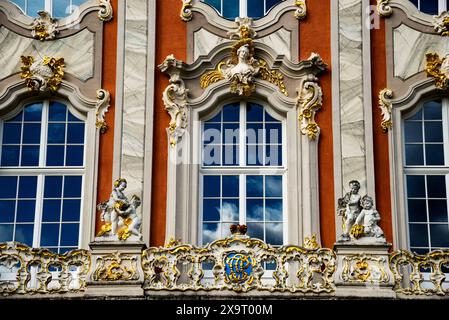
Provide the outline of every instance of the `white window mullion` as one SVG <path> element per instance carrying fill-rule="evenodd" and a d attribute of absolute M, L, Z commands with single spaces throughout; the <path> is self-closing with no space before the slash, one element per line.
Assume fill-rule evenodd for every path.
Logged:
<path fill-rule="evenodd" d="M 52 8 L 53 10 L 52 6 L 53 8 L 52 0 L 45 0 L 45 11 L 49 12 L 53 17 L 53 11 Z"/>
<path fill-rule="evenodd" d="M 246 103 L 241 101 L 240 106 L 240 114 L 239 137 L 239 146 L 238 150 L 239 154 L 239 168 L 246 167 Z M 246 174 L 239 174 L 239 189 L 240 203 L 239 224 L 246 224 Z"/>
<path fill-rule="evenodd" d="M 3 131 L 4 121 L 0 119 L 0 166 L 1 164 L 2 155 L 3 143 Z"/>
<path fill-rule="evenodd" d="M 239 3 L 239 16 L 242 17 L 247 17 L 248 15 L 247 4 L 247 0 L 240 0 Z"/>
<path fill-rule="evenodd" d="M 37 182 L 36 201 L 35 216 L 34 225 L 33 246 L 35 247 L 39 247 L 41 246 L 40 242 L 41 236 L 42 214 L 43 207 L 44 187 L 44 175 L 41 174 L 37 176 Z"/>
<path fill-rule="evenodd" d="M 49 105 L 49 101 L 47 100 L 43 102 L 42 114 L 41 123 L 41 133 L 40 150 L 39 163 L 39 167 L 41 168 L 45 167 L 46 161 L 46 151 L 48 132 L 48 125 Z"/>
<path fill-rule="evenodd" d="M 439 14 L 440 14 L 445 11 L 446 11 L 446 0 L 439 0 Z"/>
<path fill-rule="evenodd" d="M 239 224 L 244 225 L 246 225 L 246 175 L 240 173 L 239 178 L 240 200 L 240 209 L 239 220 Z"/>

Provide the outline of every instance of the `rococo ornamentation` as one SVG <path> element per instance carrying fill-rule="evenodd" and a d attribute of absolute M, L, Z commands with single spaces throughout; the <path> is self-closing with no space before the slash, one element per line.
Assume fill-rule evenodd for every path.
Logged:
<path fill-rule="evenodd" d="M 96 127 L 101 131 L 99 132 L 104 133 L 108 130 L 108 126 L 105 120 L 105 116 L 108 111 L 110 104 L 110 93 L 106 90 L 102 89 L 98 89 L 96 93 L 97 94 L 96 113 Z"/>
<path fill-rule="evenodd" d="M 449 250 L 436 250 L 424 255 L 420 255 L 404 250 L 393 252 L 390 256 L 390 267 L 393 273 L 395 280 L 394 290 L 398 293 L 409 295 L 423 295 L 427 296 L 434 295 L 446 296 L 449 295 L 449 289 L 442 286 L 447 280 L 443 267 L 449 266 Z M 427 273 L 426 278 L 428 277 L 432 285 L 427 284 L 423 287 L 425 279 L 424 273 Z"/>
<path fill-rule="evenodd" d="M 379 106 L 381 110 L 383 119 L 382 118 L 381 126 L 382 130 L 385 134 L 388 130 L 392 128 L 392 104 L 390 100 L 393 98 L 393 94 L 392 90 L 386 88 L 382 90 L 379 94 Z"/>
<path fill-rule="evenodd" d="M 183 2 L 180 16 L 183 21 L 186 22 L 191 21 L 193 17 L 193 14 L 191 9 L 192 7 L 192 1 L 194 0 L 180 0 Z"/>
<path fill-rule="evenodd" d="M 64 76 L 64 70 L 65 66 L 63 58 L 51 58 L 46 56 L 42 59 L 37 60 L 32 56 L 21 56 L 22 66 L 21 78 L 25 79 L 27 87 L 31 90 L 36 91 L 44 91 L 48 90 L 55 92 L 58 90 Z"/>
<path fill-rule="evenodd" d="M 185 84 L 180 75 L 182 67 L 182 62 L 176 59 L 173 55 L 169 55 L 162 64 L 158 66 L 161 71 L 168 74 L 170 77 L 169 84 L 163 93 L 163 101 L 165 106 L 165 110 L 169 113 L 171 120 L 169 124 L 168 131 L 171 146 L 174 147 L 184 134 L 188 123 L 188 89 L 185 88 Z"/>
<path fill-rule="evenodd" d="M 381 242 L 386 243 L 383 231 L 378 225 L 381 218 L 379 213 L 374 207 L 374 201 L 370 196 L 366 195 L 362 198 L 358 193 L 360 188 L 360 183 L 355 180 L 349 182 L 350 190 L 343 198 L 338 199 L 338 204 L 337 215 L 342 216 L 343 222 L 342 224 L 343 232 L 338 242 L 356 241 L 361 238 L 365 238 L 364 240 L 369 242 L 376 243 Z"/>
<path fill-rule="evenodd" d="M 201 248 L 186 244 L 180 244 L 169 247 L 149 248 L 144 251 L 142 257 L 142 264 L 145 276 L 144 290 L 153 291 L 167 290 L 172 291 L 188 291 L 231 290 L 237 292 L 247 292 L 253 290 L 274 292 L 309 293 L 316 293 L 329 294 L 334 292 L 333 277 L 336 267 L 336 257 L 334 252 L 329 249 L 310 250 L 296 246 L 286 246 L 279 248 L 274 248 L 259 239 L 253 239 L 236 232 L 228 238 L 217 240 Z M 262 265 L 267 262 L 275 262 L 276 268 L 273 272 L 274 283 L 263 283 L 261 279 L 265 272 Z M 203 268 L 206 263 L 212 265 L 212 273 L 214 278 L 209 281 L 202 281 L 206 272 Z M 188 281 L 180 281 L 184 277 Z M 295 280 L 289 281 L 293 276 Z M 186 268 L 180 268 L 183 264 Z"/>
<path fill-rule="evenodd" d="M 445 11 L 440 14 L 441 15 L 435 16 L 433 18 L 433 23 L 435 31 L 442 36 L 449 36 L 449 11 Z"/>
<path fill-rule="evenodd" d="M 0 268 L 2 276 L 0 282 L 0 295 L 7 296 L 15 294 L 23 295 L 27 294 L 76 293 L 86 290 L 86 278 L 91 264 L 90 253 L 85 250 L 76 250 L 70 251 L 62 255 L 54 253 L 46 249 L 40 249 L 32 248 L 20 243 L 12 242 L 0 243 Z"/>
<path fill-rule="evenodd" d="M 346 256 L 343 259 L 343 270 L 341 276 L 342 280 L 346 282 L 353 283 L 364 283 L 368 282 L 375 283 L 388 283 L 390 279 L 389 274 L 386 272 L 385 267 L 388 266 L 386 257 L 377 257 L 369 255 L 363 254 L 358 254 L 360 255 Z"/>
<path fill-rule="evenodd" d="M 305 18 L 307 14 L 307 10 L 306 1 L 304 0 L 293 0 L 295 1 L 295 5 L 297 8 L 295 11 L 294 16 L 299 20 L 303 19 Z"/>
<path fill-rule="evenodd" d="M 315 250 L 321 248 L 317 240 L 317 236 L 318 235 L 314 234 L 310 237 L 305 237 L 303 243 L 303 247 L 310 250 Z"/>
<path fill-rule="evenodd" d="M 128 239 L 131 241 L 142 239 L 141 228 L 142 220 L 140 212 L 136 209 L 141 205 L 141 200 L 137 195 L 133 195 L 130 199 L 123 193 L 127 186 L 126 179 L 120 178 L 115 181 L 113 190 L 108 201 L 103 202 L 97 205 L 97 210 L 101 210 L 100 220 L 105 222 L 97 236 L 102 238 L 101 240 L 115 241 L 118 240 L 124 241 Z"/>
<path fill-rule="evenodd" d="M 308 136 L 311 140 L 315 140 L 320 134 L 320 129 L 318 125 L 315 120 L 315 115 L 318 110 L 322 107 L 322 91 L 318 83 L 318 78 L 312 75 L 308 75 L 303 81 L 299 91 L 298 90 L 297 106 L 299 109 L 299 118 L 301 129 L 301 133 Z"/>
<path fill-rule="evenodd" d="M 52 18 L 50 13 L 46 11 L 39 11 L 38 13 L 39 17 L 34 19 L 32 26 L 32 31 L 31 33 L 34 38 L 42 41 L 46 40 L 50 40 L 54 39 L 56 35 L 59 31 L 57 30 L 58 24 L 55 19 Z"/>
<path fill-rule="evenodd" d="M 98 281 L 117 281 L 119 280 L 124 281 L 137 280 L 139 279 L 139 275 L 137 271 L 137 257 L 127 255 L 117 252 L 109 255 L 101 256 L 97 259 L 96 264 L 96 269 L 92 276 L 93 280 Z"/>
<path fill-rule="evenodd" d="M 108 21 L 112 20 L 113 16 L 113 10 L 110 0 L 98 0 L 98 1 L 100 8 L 98 15 L 99 19 L 103 21 Z"/>
<path fill-rule="evenodd" d="M 435 86 L 440 89 L 444 90 L 448 88 L 449 66 L 449 54 L 442 58 L 436 53 L 430 52 L 426 54 L 427 65 L 426 66 L 426 70 L 428 77 L 433 77 L 435 80 Z"/>
<path fill-rule="evenodd" d="M 389 0 L 377 0 L 377 6 L 378 14 L 383 17 L 387 17 L 391 15 L 393 12 L 393 10 L 389 4 Z"/>

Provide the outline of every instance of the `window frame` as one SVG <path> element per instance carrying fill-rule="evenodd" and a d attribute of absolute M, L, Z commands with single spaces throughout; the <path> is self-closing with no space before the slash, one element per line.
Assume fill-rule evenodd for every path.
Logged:
<path fill-rule="evenodd" d="M 408 199 L 407 180 L 407 176 L 424 176 L 425 192 L 426 210 L 427 222 L 412 222 L 413 224 L 426 225 L 427 229 L 428 248 L 414 246 L 414 248 L 431 251 L 432 245 L 430 227 L 432 224 L 436 225 L 440 224 L 449 226 L 449 131 L 449 98 L 442 96 L 438 96 L 420 100 L 412 109 L 403 113 L 401 117 L 401 144 L 403 193 L 405 215 L 404 219 L 405 223 L 406 242 L 406 247 L 411 250 L 410 220 L 409 215 Z M 426 165 L 425 151 L 423 148 L 424 165 L 406 165 L 405 140 L 405 121 L 413 116 L 421 110 L 424 112 L 424 105 L 429 102 L 437 100 L 441 100 L 442 112 L 443 145 L 444 151 L 444 165 Z M 446 201 L 448 222 L 431 222 L 429 215 L 429 207 L 427 191 L 427 176 L 445 176 L 446 188 Z M 423 145 L 425 144 L 425 136 L 424 115 L 423 113 L 422 123 Z"/>
<path fill-rule="evenodd" d="M 58 0 L 44 0 L 44 6 L 43 10 L 47 11 L 47 12 L 51 13 L 52 17 L 56 17 L 53 15 L 54 3 L 54 2 Z M 33 1 L 31 0 L 25 0 L 25 7 L 23 8 L 11 0 L 9 0 L 12 4 L 16 6 L 21 10 L 23 14 L 32 17 L 37 17 L 37 12 L 32 15 L 31 15 L 27 13 L 28 5 L 28 1 Z M 67 18 L 76 12 L 76 10 L 73 10 L 73 12 L 69 14 L 67 14 L 62 17 L 57 17 L 55 18 L 62 19 Z M 73 0 L 69 0 L 71 4 L 68 6 L 72 9 L 79 7 L 78 5 L 73 5 Z M 90 1 L 88 0 L 84 0 L 84 3 Z"/>
<path fill-rule="evenodd" d="M 199 136 L 200 141 L 198 142 L 200 146 L 198 149 L 200 162 L 198 173 L 198 206 L 197 243 L 203 245 L 203 201 L 203 184 L 204 176 L 210 175 L 225 176 L 223 175 L 239 176 L 239 224 L 246 224 L 246 202 L 247 198 L 246 187 L 246 177 L 250 175 L 263 176 L 275 175 L 282 176 L 283 224 L 283 245 L 287 243 L 288 235 L 288 207 L 288 196 L 287 189 L 288 173 L 286 153 L 287 140 L 286 119 L 272 110 L 267 103 L 257 100 L 239 100 L 240 105 L 239 148 L 239 166 L 204 166 L 202 160 L 204 124 L 222 111 L 224 107 L 232 102 L 221 103 L 214 110 L 204 117 L 200 118 L 200 128 L 201 132 Z M 250 166 L 246 165 L 247 155 L 246 130 L 247 125 L 246 112 L 247 103 L 255 103 L 263 107 L 263 112 L 266 112 L 276 120 L 280 121 L 282 128 L 282 166 Z M 266 133 L 263 136 L 263 145 L 265 145 Z M 265 217 L 262 222 L 265 224 Z M 264 237 L 265 235 L 265 226 L 264 228 Z M 219 223 L 222 223 L 221 218 Z"/>
<path fill-rule="evenodd" d="M 248 0 L 238 0 L 239 2 L 239 13 L 238 17 L 248 17 Z M 201 0 L 204 4 L 208 5 L 214 9 L 222 18 L 226 19 L 230 19 L 232 18 L 227 18 L 223 16 L 223 5 L 225 0 L 220 0 L 221 6 L 221 12 L 216 8 L 212 5 L 205 2 L 207 0 Z M 252 19 L 259 19 L 263 18 L 276 6 L 287 0 L 280 0 L 280 2 L 274 5 L 274 6 L 267 10 L 266 8 L 267 4 L 267 0 L 263 0 L 264 2 L 264 15 L 261 17 Z"/>
<path fill-rule="evenodd" d="M 77 248 L 86 248 L 87 244 L 90 240 L 90 219 L 87 215 L 88 210 L 92 197 L 89 193 L 89 184 L 96 180 L 92 177 L 93 170 L 89 166 L 95 158 L 90 155 L 89 151 L 95 140 L 89 134 L 92 130 L 89 124 L 91 117 L 88 112 L 85 113 L 76 108 L 68 99 L 56 96 L 37 98 L 36 97 L 20 100 L 13 109 L 6 110 L 0 114 L 0 158 L 3 145 L 3 124 L 23 112 L 26 106 L 35 103 L 42 103 L 43 107 L 42 112 L 39 162 L 39 166 L 23 166 L 7 167 L 0 167 L 0 172 L 5 176 L 37 176 L 36 195 L 36 201 L 33 225 L 33 243 L 32 247 L 41 247 L 41 236 L 44 195 L 44 181 L 46 176 L 82 176 L 80 200 L 80 212 L 78 238 L 78 243 Z M 49 106 L 51 101 L 63 104 L 67 107 L 68 111 L 84 122 L 84 141 L 83 166 L 47 166 L 45 162 L 47 151 L 48 113 Z M 58 249 L 71 246 L 60 246 L 62 228 L 59 233 Z M 62 213 L 58 224 L 62 227 Z M 62 207 L 64 198 L 61 193 L 61 205 Z M 14 214 L 17 215 L 17 207 Z M 16 221 L 12 222 L 15 226 Z"/>
<path fill-rule="evenodd" d="M 439 11 L 438 14 L 440 14 L 445 11 L 449 10 L 449 9 L 447 6 L 447 1 L 445 0 L 438 0 L 438 7 Z M 430 15 L 429 14 L 422 11 L 421 10 L 421 2 L 426 0 L 418 0 L 418 6 L 416 7 L 414 3 L 413 3 L 409 0 L 408 0 L 411 4 L 417 8 L 421 13 Z"/>

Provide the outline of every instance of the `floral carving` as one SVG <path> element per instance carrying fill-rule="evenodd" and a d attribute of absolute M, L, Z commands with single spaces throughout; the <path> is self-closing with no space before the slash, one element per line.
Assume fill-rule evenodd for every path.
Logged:
<path fill-rule="evenodd" d="M 125 281 L 134 280 L 138 280 L 139 276 L 137 269 L 137 258 L 133 256 L 125 255 L 121 253 L 116 252 L 109 255 L 102 256 L 97 259 L 97 266 L 95 271 L 92 276 L 93 280 L 98 281 L 116 281 L 120 280 Z"/>
<path fill-rule="evenodd" d="M 34 38 L 42 41 L 46 40 L 50 40 L 54 39 L 56 35 L 59 31 L 57 30 L 58 24 L 55 19 L 52 18 L 50 13 L 46 11 L 39 11 L 38 13 L 39 17 L 34 19 L 32 26 L 32 31 L 31 33 Z"/>
<path fill-rule="evenodd" d="M 320 133 L 320 129 L 318 125 L 315 120 L 315 115 L 317 111 L 321 108 L 322 104 L 322 91 L 318 83 L 318 78 L 312 75 L 308 75 L 305 80 L 304 79 L 300 88 L 297 100 L 297 107 L 300 109 L 299 114 L 299 118 L 301 129 L 301 133 L 308 136 L 311 140 L 316 139 Z"/>
<path fill-rule="evenodd" d="M 22 66 L 21 78 L 25 80 L 29 89 L 35 91 L 44 91 L 48 90 L 55 92 L 58 90 L 64 76 L 64 70 L 65 66 L 63 58 L 57 58 L 44 57 L 43 59 L 35 60 L 33 56 L 21 56 Z"/>
<path fill-rule="evenodd" d="M 442 36 L 449 36 L 449 11 L 445 11 L 440 14 L 441 15 L 435 16 L 433 18 L 433 23 L 435 31 Z"/>
<path fill-rule="evenodd" d="M 435 78 L 435 85 L 437 88 L 445 90 L 448 86 L 449 66 L 449 54 L 442 58 L 436 53 L 429 52 L 426 55 L 427 64 L 426 67 L 427 76 Z"/>
<path fill-rule="evenodd" d="M 294 16 L 299 20 L 303 19 L 306 17 L 307 13 L 307 8 L 305 0 L 293 0 L 295 1 L 295 5 L 297 8 L 295 11 Z"/>

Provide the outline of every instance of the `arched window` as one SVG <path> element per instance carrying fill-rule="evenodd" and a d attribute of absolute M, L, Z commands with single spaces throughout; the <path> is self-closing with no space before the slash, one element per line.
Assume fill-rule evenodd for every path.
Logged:
<path fill-rule="evenodd" d="M 34 247 L 45 247 L 60 253 L 79 247 L 83 184 L 85 172 L 85 118 L 74 111 L 67 105 L 57 101 L 46 100 L 25 105 L 18 113 L 5 115 L 0 121 L 0 186 L 0 241 L 18 241 Z"/>
<path fill-rule="evenodd" d="M 51 13 L 54 18 L 63 18 L 68 16 L 75 12 L 80 5 L 88 0 L 9 0 L 22 9 L 23 12 L 29 16 L 36 17 L 38 12 L 44 10 Z"/>
<path fill-rule="evenodd" d="M 245 17 L 247 16 L 256 19 L 264 17 L 272 7 L 273 7 L 284 0 L 201 0 L 204 2 L 214 7 L 224 18 L 233 20 L 237 17 Z"/>
<path fill-rule="evenodd" d="M 420 11 L 427 14 L 436 15 L 440 13 L 449 9 L 449 0 L 410 0 Z"/>
<path fill-rule="evenodd" d="M 284 122 L 270 113 L 268 109 L 259 104 L 248 102 L 236 102 L 224 106 L 220 111 L 202 122 L 202 165 L 200 171 L 200 203 L 201 229 L 199 233 L 200 241 L 203 245 L 231 234 L 229 229 L 232 224 L 244 224 L 248 226 L 248 236 L 261 239 L 274 246 L 279 246 L 283 244 L 285 237 L 284 231 L 285 221 L 285 192 L 286 166 L 284 154 L 284 145 L 285 133 Z"/>
<path fill-rule="evenodd" d="M 403 121 L 404 168 L 407 216 L 409 240 L 409 246 L 411 250 L 421 254 L 440 248 L 449 248 L 449 221 L 448 217 L 449 181 L 449 99 L 439 99 L 422 103 L 418 110 L 414 110 L 412 114 L 405 115 Z"/>

